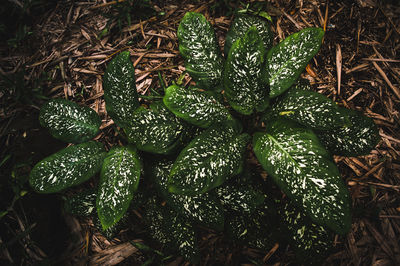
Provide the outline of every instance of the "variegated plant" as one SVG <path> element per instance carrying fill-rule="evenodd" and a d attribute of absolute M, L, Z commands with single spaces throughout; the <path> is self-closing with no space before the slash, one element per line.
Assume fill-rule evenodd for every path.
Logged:
<path fill-rule="evenodd" d="M 100 121 L 92 109 L 63 100 L 53 100 L 43 106 L 39 120 L 55 137 L 67 142 L 82 143 L 65 149 L 39 162 L 33 169 L 30 176 L 30 184 L 38 193 L 55 193 L 83 182 L 100 171 L 100 181 L 97 190 L 69 202 L 67 209 L 78 214 L 87 214 L 96 209 L 103 230 L 110 230 L 125 216 L 130 205 L 140 202 L 138 195 L 144 192 L 144 219 L 149 222 L 149 233 L 164 245 L 178 249 L 189 261 L 198 262 L 200 257 L 196 242 L 196 224 L 223 231 L 233 239 L 250 246 L 268 250 L 274 242 L 275 237 L 288 239 L 300 258 L 311 264 L 328 251 L 334 234 L 347 234 L 351 225 L 351 204 L 348 191 L 332 158 L 334 154 L 352 156 L 367 154 L 378 142 L 377 128 L 372 120 L 357 112 L 340 107 L 324 95 L 314 92 L 309 85 L 297 79 L 320 48 L 324 31 L 318 28 L 307 28 L 293 34 L 274 46 L 270 22 L 256 14 L 239 12 L 233 21 L 225 42 L 225 58 L 221 53 L 212 25 L 199 13 L 189 12 L 183 18 L 178 29 L 179 50 L 185 62 L 186 71 L 193 79 L 195 86 L 186 88 L 173 84 L 165 90 L 163 100 L 151 102 L 147 107 L 139 105 L 134 73 L 129 52 L 122 52 L 110 62 L 103 77 L 104 97 L 108 114 L 122 130 L 121 134 L 129 145 L 125 147 L 115 145 L 106 153 L 101 144 L 89 140 L 97 135 Z M 268 175 L 267 182 L 250 170 L 246 160 L 253 152 Z M 290 200 L 285 201 L 271 195 L 271 180 Z M 148 190 L 137 189 L 140 180 Z M 82 206 L 91 206 L 90 212 L 82 212 Z M 260 121 L 250 125 L 248 121 Z"/>

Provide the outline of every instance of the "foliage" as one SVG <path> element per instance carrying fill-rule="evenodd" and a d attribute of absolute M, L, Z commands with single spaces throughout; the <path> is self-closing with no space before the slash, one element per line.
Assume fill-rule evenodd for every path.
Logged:
<path fill-rule="evenodd" d="M 262 20 L 261 27 L 270 27 L 268 20 L 251 12 L 242 17 L 238 30 L 230 31 L 232 43 L 225 59 L 220 52 L 212 26 L 201 14 L 190 12 L 185 15 L 178 28 L 179 48 L 185 61 L 186 69 L 196 83 L 197 89 L 180 87 L 174 84 L 167 88 L 163 101 L 154 101 L 148 106 L 139 106 L 134 79 L 134 70 L 127 51 L 120 53 L 108 65 L 104 79 L 105 99 L 110 116 L 122 127 L 131 146 L 123 147 L 115 145 L 106 155 L 101 144 L 87 142 L 66 148 L 38 163 L 31 172 L 30 183 L 36 191 L 43 193 L 57 192 L 83 182 L 100 171 L 100 183 L 96 197 L 96 209 L 104 231 L 116 225 L 136 200 L 135 196 L 143 192 L 146 200 L 143 204 L 144 218 L 148 225 L 148 233 L 168 250 L 176 250 L 188 260 L 196 264 L 200 258 L 197 243 L 197 224 L 205 225 L 216 230 L 224 230 L 233 240 L 256 248 L 269 249 L 275 239 L 293 244 L 300 261 L 308 260 L 309 250 L 316 250 L 311 263 L 317 263 L 329 252 L 335 233 L 346 234 L 351 226 L 350 196 L 333 160 L 331 147 L 335 139 L 328 133 L 337 132 L 343 149 L 348 149 L 352 154 L 372 149 L 378 141 L 375 125 L 371 122 L 357 123 L 360 114 L 344 111 L 329 99 L 308 89 L 309 85 L 295 83 L 307 64 L 318 51 L 322 41 L 323 31 L 317 28 L 308 28 L 290 36 L 272 48 L 266 47 L 259 30 L 251 21 Z M 263 179 L 248 166 L 245 160 L 252 151 L 273 182 L 289 197 L 288 206 L 280 202 L 282 195 L 276 196 Z M 241 125 L 250 115 L 263 117 L 265 126 L 255 124 L 248 128 Z M 66 127 L 61 131 L 49 125 L 51 130 L 58 130 L 61 135 L 70 133 Z M 138 189 L 138 183 L 147 183 L 146 190 Z M 55 111 L 44 109 L 45 114 L 52 116 Z M 321 142 L 318 136 L 326 136 L 327 141 Z M 363 148 L 354 148 L 361 140 Z M 63 118 L 54 114 L 54 121 Z M 252 137 L 252 150 L 248 145 Z M 60 180 L 61 175 L 68 177 Z"/>

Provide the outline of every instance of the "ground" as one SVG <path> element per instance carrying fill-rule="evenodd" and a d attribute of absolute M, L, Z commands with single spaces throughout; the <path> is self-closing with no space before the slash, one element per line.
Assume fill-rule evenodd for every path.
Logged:
<path fill-rule="evenodd" d="M 29 5 L 24 16 L 30 20 L 17 23 L 29 26 L 29 30 L 19 36 L 15 27 L 11 33 L 5 33 L 0 48 L 0 90 L 0 146 L 1 208 L 0 263 L 33 264 L 43 261 L 75 265 L 88 263 L 106 265 L 124 264 L 133 265 L 143 263 L 146 257 L 128 242 L 143 242 L 141 228 L 124 228 L 115 238 L 108 240 L 96 228 L 90 219 L 79 219 L 69 216 L 62 211 L 60 197 L 51 195 L 44 196 L 33 193 L 26 182 L 29 171 L 36 162 L 62 148 L 64 144 L 53 139 L 38 123 L 38 110 L 46 99 L 61 97 L 92 107 L 102 118 L 101 132 L 96 138 L 108 147 L 119 141 L 113 121 L 107 116 L 103 97 L 102 78 L 106 65 L 117 52 L 129 50 L 135 69 L 138 94 L 149 95 L 160 86 L 161 79 L 166 85 L 177 79 L 184 71 L 183 61 L 179 54 L 176 32 L 180 20 L 187 11 L 202 12 L 215 28 L 221 47 L 238 1 L 202 1 L 188 0 L 146 1 L 142 5 L 128 1 L 118 4 L 114 1 L 65 1 L 45 4 Z M 361 111 L 378 125 L 381 140 L 369 155 L 360 157 L 334 157 L 351 194 L 354 212 L 351 232 L 345 237 L 336 237 L 336 252 L 327 258 L 326 265 L 400 265 L 400 69 L 400 5 L 394 1 L 363 0 L 353 1 L 302 0 L 290 1 L 268 1 L 266 10 L 272 17 L 276 43 L 304 27 L 322 27 L 325 31 L 323 45 L 302 76 L 310 81 L 314 89 L 345 107 Z M 250 264 L 254 261 L 261 261 L 268 265 L 284 265 L 293 263 L 294 255 L 290 247 L 276 245 L 270 250 L 256 250 L 245 247 L 229 246 L 220 234 L 204 230 L 200 242 L 202 265 L 215 265 L 223 263 L 227 265 Z M 8 7 L 12 7 L 16 14 L 21 14 L 22 7 L 31 1 L 9 1 Z M 171 265 L 186 264 L 178 257 L 171 260 Z M 185 74 L 184 84 L 191 83 L 191 78 Z M 142 215 L 138 212 L 135 217 L 140 220 Z M 10 23 L 4 23 L 6 30 Z"/>

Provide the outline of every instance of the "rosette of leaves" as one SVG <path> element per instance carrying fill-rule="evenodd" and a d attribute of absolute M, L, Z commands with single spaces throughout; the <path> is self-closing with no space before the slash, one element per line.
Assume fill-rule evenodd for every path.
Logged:
<path fill-rule="evenodd" d="M 118 131 L 122 143 L 133 145 L 122 147 L 116 145 L 107 153 L 100 143 L 89 142 L 72 146 L 43 160 L 32 170 L 30 181 L 33 188 L 42 193 L 61 192 L 71 186 L 80 184 L 101 170 L 97 199 L 96 212 L 104 230 L 118 223 L 134 200 L 132 196 L 142 175 L 145 180 L 146 188 L 162 197 L 165 203 L 151 197 L 144 208 L 150 234 L 164 245 L 171 244 L 188 260 L 197 263 L 199 258 L 195 232 L 197 224 L 219 230 L 224 227 L 225 231 L 244 244 L 264 249 L 270 248 L 267 241 L 278 225 L 272 221 L 273 217 L 266 195 L 253 188 L 251 179 L 241 178 L 243 168 L 251 167 L 246 163 L 249 154 L 253 152 L 268 176 L 301 214 L 300 219 L 283 219 L 290 227 L 287 232 L 308 232 L 303 242 L 292 242 L 297 254 L 306 254 L 314 244 L 314 235 L 325 237 L 323 230 L 344 235 L 351 227 L 350 196 L 331 155 L 338 154 L 355 156 L 368 153 L 376 145 L 378 137 L 376 127 L 372 120 L 360 114 L 340 107 L 328 98 L 315 92 L 306 84 L 296 82 L 305 67 L 320 48 L 324 32 L 318 28 L 307 28 L 291 35 L 273 47 L 261 35 L 269 31 L 269 24 L 256 15 L 244 16 L 234 22 L 235 28 L 229 31 L 227 58 L 222 58 L 212 25 L 200 13 L 188 12 L 180 24 L 178 30 L 179 49 L 185 61 L 186 69 L 197 85 L 193 88 L 183 88 L 172 84 L 166 91 L 162 101 L 153 101 L 140 106 L 136 96 L 134 70 L 127 51 L 117 55 L 108 65 L 104 80 L 105 100 L 109 116 L 124 130 Z M 260 124 L 250 125 L 248 121 L 260 121 L 262 116 L 265 127 Z M 143 169 L 140 158 L 147 158 L 144 164 L 152 167 Z M 70 128 L 55 128 L 58 135 Z M 278 216 L 285 216 L 290 211 L 277 211 Z M 257 238 L 257 232 L 262 230 L 264 239 Z M 325 245 L 321 250 L 325 253 Z"/>
<path fill-rule="evenodd" d="M 261 165 L 293 203 L 304 211 L 312 222 L 340 234 L 344 234 L 350 229 L 351 221 L 350 199 L 347 189 L 332 158 L 332 154 L 347 154 L 343 151 L 338 151 L 339 147 L 347 150 L 348 154 L 361 155 L 373 148 L 377 143 L 375 126 L 370 120 L 361 115 L 363 123 L 357 123 L 357 115 L 341 107 L 323 95 L 312 91 L 307 84 L 295 84 L 309 62 L 319 50 L 324 32 L 318 28 L 307 28 L 291 35 L 274 47 L 261 37 L 269 26 L 264 20 L 254 15 L 241 15 L 236 17 L 228 33 L 225 48 L 226 60 L 221 79 L 225 89 L 222 100 L 225 99 L 234 110 L 244 115 L 255 113 L 265 118 L 266 129 L 253 135 L 253 147 L 255 154 Z M 199 174 L 184 180 L 196 171 L 182 170 L 177 170 L 183 162 L 195 157 L 197 153 L 182 151 L 170 174 L 170 192 L 178 194 L 202 194 L 208 190 L 200 187 L 206 187 L 208 177 L 201 179 Z M 198 20 L 202 15 L 190 13 L 180 23 L 180 39 L 188 40 L 195 31 L 183 30 L 194 27 L 194 22 L 188 18 L 193 15 Z M 185 63 L 199 58 L 184 55 Z M 360 137 L 362 138 L 362 147 L 354 147 Z M 197 39 L 193 39 L 193 46 L 202 47 Z M 202 31 L 197 23 L 197 31 L 214 33 L 205 29 Z M 235 200 L 228 192 L 226 197 Z M 187 41 L 179 45 L 187 47 Z M 193 74 L 193 81 L 199 82 Z M 201 172 L 208 176 L 207 170 Z M 214 87 L 204 88 L 211 91 Z M 342 144 L 334 146 L 336 141 Z M 185 189 L 183 183 L 189 186 Z M 216 190 L 222 190 L 218 185 Z M 213 150 L 218 150 L 220 145 Z M 232 194 L 234 189 L 230 188 Z M 337 136 L 336 140 L 332 135 Z"/>

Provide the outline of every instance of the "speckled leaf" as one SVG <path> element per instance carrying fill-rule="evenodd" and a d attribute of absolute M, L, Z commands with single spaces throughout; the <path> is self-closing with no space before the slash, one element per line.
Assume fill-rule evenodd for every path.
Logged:
<path fill-rule="evenodd" d="M 195 88 L 185 89 L 175 85 L 167 87 L 163 101 L 166 107 L 178 117 L 186 121 L 187 122 L 200 127 L 205 128 L 216 122 L 220 122 L 233 119 L 226 108 L 220 103 L 217 100 L 211 92 L 201 91 Z"/>
<path fill-rule="evenodd" d="M 229 177 L 240 173 L 242 169 L 242 162 L 245 149 L 250 136 L 246 134 L 237 135 L 234 130 L 230 125 L 220 124 L 214 124 L 193 140 L 182 150 L 175 162 L 169 176 L 169 191 L 172 193 L 188 195 L 197 195 L 208 191 L 220 185 Z"/>
<path fill-rule="evenodd" d="M 255 154 L 261 164 L 275 182 L 283 191 L 290 198 L 307 213 L 314 222 L 321 225 L 325 225 L 340 234 L 345 234 L 350 229 L 351 223 L 350 203 L 349 194 L 346 186 L 341 178 L 337 167 L 332 160 L 331 156 L 325 149 L 311 129 L 304 128 L 293 122 L 285 120 L 276 120 L 271 122 L 267 125 L 266 133 L 259 132 L 254 135 L 253 144 Z"/>
<path fill-rule="evenodd" d="M 194 264 L 198 264 L 200 261 L 200 257 L 199 248 L 197 244 L 197 239 L 195 230 L 191 223 L 190 223 L 185 219 L 182 216 L 176 215 L 172 212 L 169 213 L 170 218 L 167 221 L 166 228 L 170 229 L 170 233 L 175 241 L 179 252 L 183 257 L 189 261 Z"/>
<path fill-rule="evenodd" d="M 292 86 L 290 89 L 291 90 L 301 90 L 312 91 L 312 88 L 310 83 L 309 80 L 301 78 L 299 78 Z"/>
<path fill-rule="evenodd" d="M 249 214 L 254 212 L 264 201 L 264 197 L 262 193 L 256 190 L 250 185 L 243 185 L 225 184 L 215 189 L 215 190 L 225 209 L 226 208 L 236 211 L 240 213 L 245 213 Z"/>
<path fill-rule="evenodd" d="M 144 205 L 144 213 L 143 217 L 146 224 L 148 230 L 146 230 L 152 238 L 164 246 L 169 247 L 173 244 L 173 240 L 170 236 L 170 231 L 165 229 L 165 219 L 170 217 L 166 216 L 167 211 L 165 209 L 168 207 L 164 206 L 160 206 L 160 204 L 155 196 L 149 198 Z"/>
<path fill-rule="evenodd" d="M 160 154 L 168 154 L 174 151 L 180 145 L 180 138 L 185 128 L 185 124 L 166 108 L 162 102 L 156 102 L 151 105 L 149 109 L 141 106 L 134 111 L 130 116 L 130 125 L 124 128 L 130 143 L 135 144 L 138 149 L 148 152 Z"/>
<path fill-rule="evenodd" d="M 123 127 L 127 126 L 134 111 L 139 105 L 135 81 L 135 71 L 132 63 L 130 59 L 130 55 L 129 51 L 124 51 L 117 55 L 107 66 L 103 79 L 104 98 L 106 103 L 106 109 L 108 114 L 118 126 Z"/>
<path fill-rule="evenodd" d="M 260 208 L 251 214 L 245 213 L 241 213 L 233 211 L 229 211 L 227 214 L 226 223 L 226 232 L 227 236 L 236 242 L 239 242 L 249 247 L 264 250 L 270 250 L 278 240 L 277 230 L 277 226 L 275 218 L 270 215 L 269 212 L 265 211 L 265 208 Z"/>
<path fill-rule="evenodd" d="M 80 106 L 74 102 L 63 99 L 52 99 L 43 105 L 40 110 L 39 120 L 41 125 L 49 130 L 50 133 L 53 137 L 66 142 L 77 143 L 85 142 L 95 137 L 99 130 L 101 124 L 101 120 L 97 113 L 92 109 L 86 106 Z"/>
<path fill-rule="evenodd" d="M 371 118 L 365 116 L 360 112 L 348 109 L 341 108 L 342 112 L 348 115 L 350 122 L 349 126 L 342 127 L 329 131 L 317 131 L 317 135 L 322 142 L 332 154 L 344 156 L 354 156 L 367 155 L 378 143 L 380 139 L 379 135 L 379 131 L 376 125 Z"/>
<path fill-rule="evenodd" d="M 320 129 L 329 130 L 349 124 L 349 118 L 347 114 L 343 112 L 337 104 L 325 96 L 319 93 L 311 91 L 292 88 L 277 102 L 272 107 L 272 112 L 266 116 L 269 121 L 273 117 L 280 117 L 289 119 L 297 122 L 305 126 L 315 129 Z"/>
<path fill-rule="evenodd" d="M 174 161 L 162 160 L 150 165 L 148 171 L 149 175 L 153 181 L 157 190 L 163 197 L 167 201 L 169 206 L 182 216 L 186 217 L 195 223 L 220 231 L 224 228 L 224 216 L 222 204 L 217 199 L 214 194 L 210 192 L 201 194 L 201 195 L 190 196 L 174 194 L 168 192 L 168 177 Z"/>
<path fill-rule="evenodd" d="M 300 210 L 292 204 L 286 203 L 277 210 L 282 221 L 281 225 L 284 236 L 288 237 L 288 241 L 295 251 L 297 259 L 304 265 L 320 265 L 333 248 L 334 238 L 335 234 L 328 229 L 314 223 Z"/>
<path fill-rule="evenodd" d="M 269 73 L 269 82 L 271 91 L 269 96 L 272 98 L 276 97 L 288 89 L 297 79 L 308 63 L 316 54 L 320 48 L 324 34 L 323 30 L 319 28 L 307 28 L 289 36 L 278 44 L 270 49 L 267 55 L 267 61 Z"/>
<path fill-rule="evenodd" d="M 265 70 L 265 49 L 261 38 L 256 28 L 254 27 L 250 27 L 246 34 L 235 42 L 230 50 L 225 64 L 224 75 L 224 79 L 225 95 L 229 103 L 234 109 L 240 113 L 248 115 L 255 111 L 263 111 L 269 106 L 269 90 L 267 84 Z"/>
<path fill-rule="evenodd" d="M 263 42 L 265 50 L 269 50 L 272 46 L 273 36 L 268 20 L 260 16 L 253 15 L 247 14 L 237 14 L 234 19 L 226 36 L 225 41 L 224 48 L 224 52 L 227 57 L 230 49 L 235 41 L 244 36 L 250 27 L 254 26 L 256 27 Z"/>
<path fill-rule="evenodd" d="M 129 213 L 125 213 L 123 217 L 117 222 L 111 226 L 106 229 L 104 229 L 100 220 L 98 216 L 94 216 L 93 219 L 94 226 L 98 229 L 99 232 L 109 240 L 112 240 L 120 231 L 129 227 Z"/>
<path fill-rule="evenodd" d="M 44 159 L 35 165 L 30 174 L 29 181 L 32 188 L 39 193 L 53 193 L 58 192 L 69 187 L 77 185 L 87 180 L 100 170 L 106 153 L 102 144 L 94 141 L 88 142 L 68 147 Z"/>
<path fill-rule="evenodd" d="M 101 170 L 99 188 L 96 203 L 97 211 L 103 230 L 107 230 L 111 226 L 117 223 L 126 212 L 133 198 L 133 194 L 137 190 L 140 178 L 141 164 L 135 149 L 130 146 L 126 147 L 113 147 L 108 153 L 105 159 Z"/>
<path fill-rule="evenodd" d="M 197 245 L 197 240 L 196 233 L 192 225 L 184 219 L 184 217 L 180 216 L 167 206 L 161 206 L 154 197 L 149 199 L 145 206 L 145 216 L 144 214 L 145 221 L 149 226 L 149 233 L 154 239 L 164 245 L 167 249 L 178 250 L 183 257 L 194 264 L 198 263 L 200 259 L 199 249 Z"/>
<path fill-rule="evenodd" d="M 87 217 L 95 213 L 96 208 L 96 204 L 97 190 L 95 189 L 88 189 L 84 191 L 69 197 L 65 199 L 64 209 L 69 213 L 76 216 L 80 216 Z"/>
<path fill-rule="evenodd" d="M 179 50 L 185 62 L 186 71 L 190 74 L 199 87 L 209 90 L 218 90 L 221 82 L 221 78 L 223 67 L 223 59 L 220 53 L 220 49 L 212 26 L 201 13 L 187 12 L 179 25 L 177 33 L 179 42 Z"/>

